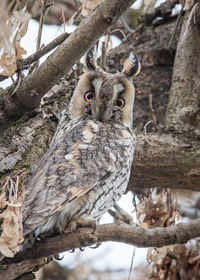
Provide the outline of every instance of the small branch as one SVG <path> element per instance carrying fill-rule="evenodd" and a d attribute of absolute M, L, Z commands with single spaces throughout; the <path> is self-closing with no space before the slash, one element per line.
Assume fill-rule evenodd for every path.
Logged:
<path fill-rule="evenodd" d="M 46 0 L 41 0 L 41 11 L 39 23 L 38 37 L 37 40 L 36 51 L 38 51 L 40 47 L 42 33 L 44 18 L 45 5 L 44 2 Z M 37 68 L 39 64 L 39 60 L 37 60 L 34 65 L 34 68 Z"/>
<path fill-rule="evenodd" d="M 85 228 L 81 228 L 73 234 L 63 234 L 47 238 L 43 241 L 37 242 L 30 248 L 17 254 L 14 259 L 4 259 L 2 262 L 5 269 L 0 271 L 0 278 L 6 280 L 11 280 L 16 278 L 19 272 L 18 276 L 22 275 L 21 270 L 23 266 L 23 273 L 28 272 L 36 265 L 42 262 L 42 258 L 46 257 L 76 248 L 80 248 L 93 245 L 91 244 L 110 241 L 121 242 L 140 247 L 160 247 L 179 243 L 181 244 L 185 243 L 189 240 L 200 236 L 200 219 L 193 221 L 185 224 L 181 223 L 177 225 L 165 228 L 146 229 L 139 227 L 135 227 L 122 223 L 106 224 L 98 226 L 93 234 L 93 229 Z"/>
<path fill-rule="evenodd" d="M 184 0 L 183 5 L 182 3 L 182 8 L 178 15 L 176 22 L 176 23 L 173 34 L 172 34 L 169 44 L 169 49 L 173 48 L 173 44 L 176 32 L 177 32 L 178 27 L 180 23 L 180 21 L 184 11 L 184 7 L 186 2 L 186 0 Z"/>
<path fill-rule="evenodd" d="M 151 116 L 152 119 L 157 130 L 160 128 L 158 127 L 156 117 L 154 111 L 155 113 L 153 106 L 153 99 L 152 101 L 153 98 L 151 93 L 149 93 L 149 105 Z"/>
<path fill-rule="evenodd" d="M 31 64 L 36 61 L 49 52 L 55 48 L 63 42 L 70 34 L 66 32 L 62 34 L 45 46 L 41 48 L 36 52 L 28 57 L 22 60 L 18 60 L 17 63 L 17 67 L 23 70 L 29 67 L 30 65 Z"/>
<path fill-rule="evenodd" d="M 117 204 L 116 205 L 115 203 L 114 208 L 119 215 L 120 217 L 121 215 L 121 220 L 130 225 L 134 225 L 133 219 L 134 218 L 130 215 L 122 208 Z"/>
<path fill-rule="evenodd" d="M 120 19 L 123 25 L 127 32 L 131 33 L 135 32 L 135 30 L 130 28 L 123 15 L 122 17 L 121 15 Z"/>
<path fill-rule="evenodd" d="M 145 135 L 143 134 L 137 134 L 137 143 L 134 158 L 133 166 L 128 187 L 129 190 L 134 192 L 134 188 L 143 190 L 145 188 L 173 188 L 186 189 L 196 191 L 200 191 L 200 157 L 199 140 L 197 139 L 187 138 L 187 134 L 181 135 L 181 136 L 173 134 L 149 133 Z"/>
<path fill-rule="evenodd" d="M 70 34 L 66 32 L 62 34 L 45 46 L 39 49 L 38 51 L 26 58 L 25 59 L 17 60 L 17 68 L 21 70 L 24 70 L 30 67 L 30 65 L 52 50 L 62 43 Z M 0 75 L 0 81 L 2 81 L 10 77 L 7 76 L 1 75 Z"/>
<path fill-rule="evenodd" d="M 108 212 L 113 218 L 115 222 L 124 222 L 130 225 L 134 225 L 133 221 L 133 217 L 131 216 L 121 208 L 117 205 L 114 206 L 114 207 L 116 211 L 115 211 L 111 209 L 108 210 Z"/>

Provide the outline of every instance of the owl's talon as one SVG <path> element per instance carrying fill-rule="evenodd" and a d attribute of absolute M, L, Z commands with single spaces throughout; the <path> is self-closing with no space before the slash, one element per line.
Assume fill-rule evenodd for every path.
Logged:
<path fill-rule="evenodd" d="M 61 254 L 55 254 L 54 256 L 53 254 L 53 259 L 60 261 L 64 258 L 64 254 L 61 258 L 60 255 Z"/>
<path fill-rule="evenodd" d="M 77 219 L 72 220 L 69 225 L 65 228 L 64 232 L 67 233 L 69 232 L 73 234 L 79 227 L 89 227 L 93 229 L 93 232 L 91 233 L 94 233 L 96 229 L 96 220 L 81 218 L 76 220 Z"/>
<path fill-rule="evenodd" d="M 78 249 L 83 252 L 85 249 L 85 247 L 81 248 Z"/>
<path fill-rule="evenodd" d="M 73 250 L 69 250 L 69 253 L 74 253 L 75 251 L 75 249 L 71 249 Z"/>
<path fill-rule="evenodd" d="M 99 246 L 103 243 L 97 243 L 93 246 L 89 246 L 90 249 L 97 249 L 99 247 L 101 247 Z"/>

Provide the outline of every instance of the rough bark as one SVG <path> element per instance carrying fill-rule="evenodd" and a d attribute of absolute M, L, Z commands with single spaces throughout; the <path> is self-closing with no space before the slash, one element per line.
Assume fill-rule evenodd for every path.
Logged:
<path fill-rule="evenodd" d="M 161 133 L 153 134 L 151 133 L 146 135 L 143 134 L 137 135 L 137 146 L 134 158 L 135 160 L 132 169 L 131 177 L 128 189 L 134 191 L 135 188 L 143 190 L 145 188 L 181 188 L 196 191 L 200 191 L 200 144 L 198 140 L 184 137 L 183 135 L 176 135 Z"/>
<path fill-rule="evenodd" d="M 189 17 L 185 17 L 183 24 L 177 49 L 177 53 L 175 62 L 171 87 L 169 100 L 167 108 L 166 117 L 166 123 L 167 127 L 173 131 L 175 130 L 189 134 L 191 133 L 200 137 L 200 67 L 200 54 L 199 50 L 200 42 L 200 36 L 199 32 L 200 28 L 200 15 L 199 17 L 200 9 L 198 4 L 193 9 Z"/>

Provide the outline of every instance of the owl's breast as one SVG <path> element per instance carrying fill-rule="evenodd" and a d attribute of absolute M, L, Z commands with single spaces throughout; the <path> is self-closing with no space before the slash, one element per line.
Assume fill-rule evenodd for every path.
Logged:
<path fill-rule="evenodd" d="M 74 218 L 83 217 L 91 219 L 98 219 L 114 205 L 119 200 L 126 190 L 129 180 L 135 144 L 135 136 L 129 128 L 117 125 L 115 126 L 90 121 L 87 126 L 82 130 L 82 139 L 78 150 L 81 156 L 81 160 L 78 155 L 76 161 L 80 160 L 80 164 L 84 165 L 85 171 L 90 170 L 90 174 L 87 176 L 93 176 L 93 173 L 97 173 L 101 174 L 100 178 L 89 191 L 65 207 L 62 212 L 62 218 L 67 217 L 65 223 Z M 58 226 L 62 228 L 60 221 Z"/>

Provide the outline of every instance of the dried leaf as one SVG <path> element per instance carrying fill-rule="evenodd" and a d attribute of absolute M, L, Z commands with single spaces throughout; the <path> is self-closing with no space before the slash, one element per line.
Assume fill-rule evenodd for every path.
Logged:
<path fill-rule="evenodd" d="M 82 9 L 81 13 L 83 17 L 87 17 L 102 1 L 103 0 L 81 0 L 81 2 L 83 5 L 82 4 Z"/>
<path fill-rule="evenodd" d="M 13 256 L 14 258 L 14 256 L 13 252 L 9 249 L 5 242 L 3 241 L 1 237 L 0 238 L 0 251 L 4 256 L 12 258 Z"/>
<path fill-rule="evenodd" d="M 21 28 L 19 33 L 21 38 L 24 37 L 27 32 L 28 28 L 29 20 L 25 22 L 24 22 Z"/>
<path fill-rule="evenodd" d="M 4 255 L 8 257 L 13 257 L 15 252 L 19 251 L 19 245 L 23 240 L 22 216 L 22 205 L 24 198 L 24 185 L 22 181 L 18 175 L 15 179 L 8 177 L 5 181 L 0 194 L 1 202 L 2 205 L 5 205 L 5 207 L 0 215 L 1 222 L 1 230 L 2 232 L 0 238 L 0 252 Z"/>
<path fill-rule="evenodd" d="M 5 70 L 0 74 L 2 75 L 10 77 L 11 76 L 15 73 L 17 69 L 16 60 L 16 56 L 13 54 L 8 54 L 4 53 L 1 57 L 0 62 L 0 66 Z"/>
<path fill-rule="evenodd" d="M 22 7 L 22 9 L 18 11 L 14 11 L 13 14 L 13 15 L 18 22 L 26 22 L 31 18 L 31 14 L 27 13 L 26 11 L 26 7 L 25 5 L 23 9 Z"/>
<path fill-rule="evenodd" d="M 27 52 L 24 48 L 19 45 L 16 47 L 16 53 L 17 59 L 21 59 L 23 57 L 21 56 L 27 53 Z"/>
<path fill-rule="evenodd" d="M 69 19 L 67 22 L 67 25 L 70 26 L 74 23 L 74 19 L 77 14 L 78 13 L 74 13 Z"/>
<path fill-rule="evenodd" d="M 150 258 L 152 262 L 153 261 L 155 264 L 160 265 L 163 261 L 163 260 L 166 256 L 169 250 L 169 247 L 167 246 L 165 247 L 159 248 L 155 248 L 154 252 L 153 253 Z"/>

